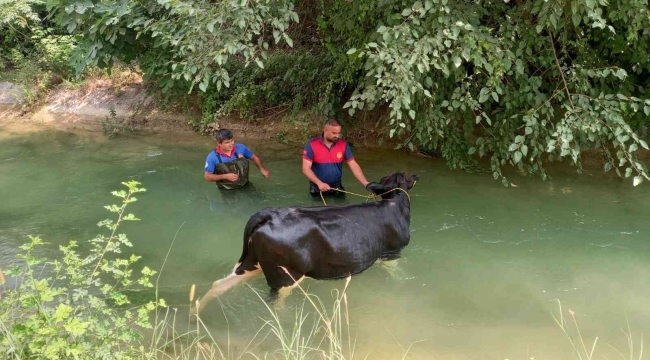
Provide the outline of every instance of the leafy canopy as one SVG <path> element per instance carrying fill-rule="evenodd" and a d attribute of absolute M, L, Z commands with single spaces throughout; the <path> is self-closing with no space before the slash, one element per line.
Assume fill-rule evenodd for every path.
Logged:
<path fill-rule="evenodd" d="M 508 184 L 500 169 L 511 164 L 526 173 L 546 176 L 544 162 L 567 159 L 581 170 L 581 156 L 586 151 L 599 149 L 606 158 L 605 171 L 613 169 L 621 176 L 634 177 L 634 186 L 649 178 L 646 165 L 639 161 L 635 153 L 649 147 L 643 137 L 650 114 L 650 57 L 650 14 L 647 0 L 534 0 L 460 1 L 336 0 L 316 2 L 281 0 L 199 1 L 163 0 L 126 1 L 50 0 L 48 7 L 60 25 L 78 37 L 81 45 L 73 58 L 78 72 L 91 65 L 107 65 L 116 60 L 138 60 L 149 78 L 156 79 L 164 89 L 183 88 L 191 92 L 196 84 L 203 93 L 214 86 L 217 95 L 231 85 L 230 63 L 253 65 L 264 71 L 267 55 L 279 52 L 306 54 L 323 59 L 332 75 L 319 90 L 326 104 L 320 108 L 333 114 L 344 107 L 351 116 L 360 111 L 387 108 L 386 133 L 391 137 L 400 136 L 405 147 L 439 151 L 452 168 L 473 168 L 479 157 L 489 156 L 493 176 Z M 292 40 L 315 30 L 314 41 Z M 304 81 L 305 94 L 312 83 Z"/>

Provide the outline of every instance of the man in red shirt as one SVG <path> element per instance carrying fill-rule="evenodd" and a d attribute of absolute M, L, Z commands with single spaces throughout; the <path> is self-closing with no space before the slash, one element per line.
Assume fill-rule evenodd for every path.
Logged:
<path fill-rule="evenodd" d="M 342 176 L 342 164 L 345 159 L 355 178 L 365 187 L 369 184 L 359 165 L 354 159 L 350 146 L 343 140 L 339 139 L 341 128 L 340 123 L 334 119 L 329 119 L 325 124 L 323 131 L 320 137 L 309 140 L 304 149 L 302 169 L 303 173 L 310 182 L 310 194 L 318 197 L 320 192 L 330 195 L 343 195 L 345 194 L 331 189 L 336 188 L 344 190 L 341 180 Z"/>

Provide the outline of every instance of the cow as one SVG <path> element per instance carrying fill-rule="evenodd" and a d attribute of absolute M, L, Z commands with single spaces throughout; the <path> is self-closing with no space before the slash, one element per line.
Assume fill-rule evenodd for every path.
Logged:
<path fill-rule="evenodd" d="M 419 178 L 417 175 L 407 176 L 400 172 L 383 177 L 379 183 L 371 182 L 365 187 L 373 193 L 380 196 L 382 200 L 342 206 L 282 207 L 268 207 L 252 215 L 245 227 L 243 239 L 243 250 L 240 258 L 230 275 L 214 282 L 193 312 L 198 315 L 210 300 L 222 294 L 237 284 L 263 273 L 270 288 L 269 300 L 273 302 L 287 295 L 293 287 L 306 277 L 321 280 L 341 279 L 361 273 L 379 260 L 394 260 L 399 258 L 401 250 L 410 243 L 410 197 L 408 192 Z"/>

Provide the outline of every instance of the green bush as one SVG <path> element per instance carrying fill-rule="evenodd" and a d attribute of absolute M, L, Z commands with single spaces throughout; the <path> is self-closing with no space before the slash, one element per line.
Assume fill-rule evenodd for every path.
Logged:
<path fill-rule="evenodd" d="M 71 78 L 74 74 L 74 70 L 69 64 L 70 57 L 75 48 L 75 42 L 73 37 L 69 35 L 53 35 L 51 30 L 41 32 L 45 35 L 40 35 L 33 37 L 37 41 L 35 45 L 36 54 L 39 58 L 39 63 L 43 69 L 50 70 L 59 76 L 66 79 Z"/>
<path fill-rule="evenodd" d="M 75 42 L 73 36 L 65 34 L 61 28 L 46 19 L 47 15 L 43 1 L 37 0 L 0 0 L 0 46 L 0 70 L 6 73 L 1 76 L 6 80 L 13 81 L 19 86 L 25 98 L 25 105 L 29 106 L 44 96 L 49 88 L 64 79 L 69 79 L 74 73 L 73 68 L 68 63 L 75 47 Z"/>
<path fill-rule="evenodd" d="M 14 359 L 43 358 L 51 359 L 70 358 L 89 358 L 119 359 L 136 358 L 142 351 L 139 345 L 143 338 L 137 328 L 152 328 L 148 315 L 159 306 L 166 306 L 162 300 L 150 301 L 131 307 L 131 301 L 125 292 L 134 286 L 152 287 L 151 278 L 156 272 L 144 267 L 137 273 L 133 267 L 141 257 L 135 255 L 125 258 L 119 258 L 123 247 L 132 247 L 131 243 L 125 234 L 117 233 L 118 228 L 123 221 L 138 221 L 134 215 L 125 213 L 127 205 L 136 201 L 135 194 L 146 190 L 138 187 L 139 182 L 131 181 L 124 183 L 129 191 L 113 191 L 113 195 L 122 199 L 122 204 L 106 206 L 109 211 L 116 214 L 117 220 L 107 219 L 99 222 L 98 226 L 108 229 L 109 236 L 99 235 L 88 241 L 89 253 L 82 254 L 76 241 L 72 241 L 66 246 L 60 246 L 61 258 L 54 260 L 38 257 L 38 251 L 45 243 L 38 237 L 30 237 L 30 242 L 20 247 L 23 252 L 17 256 L 18 262 L 5 272 L 12 278 L 5 293 L 6 297 L 0 304 L 0 351 L 3 355 Z"/>

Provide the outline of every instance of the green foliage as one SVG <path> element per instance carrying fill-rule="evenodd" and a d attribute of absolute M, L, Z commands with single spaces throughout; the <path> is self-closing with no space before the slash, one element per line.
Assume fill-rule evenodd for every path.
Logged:
<path fill-rule="evenodd" d="M 67 62 L 75 46 L 72 36 L 63 34 L 59 28 L 46 21 L 45 2 L 41 0 L 0 0 L 0 40 L 3 45 L 0 49 L 0 62 L 3 69 L 10 68 L 19 68 L 23 61 L 35 61 L 45 70 L 51 70 L 61 77 L 66 77 L 70 72 Z"/>
<path fill-rule="evenodd" d="M 627 0 L 611 3 L 604 0 L 553 0 L 477 2 L 378 0 L 324 0 L 320 2 L 281 0 L 249 0 L 224 2 L 151 0 L 137 2 L 72 0 L 53 0 L 47 4 L 57 22 L 75 36 L 79 45 L 72 56 L 78 73 L 90 65 L 108 66 L 117 60 L 139 62 L 146 78 L 156 80 L 163 90 L 180 89 L 191 93 L 196 85 L 206 96 L 202 126 L 213 120 L 213 112 L 220 116 L 237 110 L 245 117 L 266 118 L 268 109 L 280 108 L 316 107 L 323 116 L 353 115 L 361 111 L 387 110 L 386 134 L 411 150 L 440 152 L 452 168 L 476 168 L 479 158 L 489 157 L 493 176 L 508 185 L 501 168 L 510 164 L 527 174 L 547 177 L 544 166 L 548 161 L 567 160 L 581 170 L 581 158 L 585 151 L 599 150 L 606 159 L 605 171 L 612 169 L 624 177 L 634 176 L 633 185 L 649 178 L 647 166 L 637 159 L 637 151 L 648 146 L 644 138 L 650 114 L 650 19 L 647 0 Z"/>
<path fill-rule="evenodd" d="M 108 136 L 109 139 L 114 137 L 120 134 L 126 134 L 134 132 L 133 126 L 130 122 L 126 121 L 122 121 L 117 118 L 117 114 L 115 108 L 111 106 L 109 109 L 109 114 L 101 121 L 101 125 L 103 133 Z"/>
<path fill-rule="evenodd" d="M 122 199 L 122 204 L 105 207 L 117 216 L 116 220 L 107 219 L 99 222 L 97 226 L 108 229 L 109 236 L 99 235 L 88 242 L 89 254 L 83 255 L 79 250 L 79 244 L 73 240 L 66 246 L 60 246 L 61 258 L 56 260 L 41 258 L 37 251 L 46 244 L 38 237 L 30 237 L 30 242 L 20 247 L 23 252 L 17 256 L 19 262 L 6 272 L 16 282 L 5 291 L 6 298 L 0 303 L 0 351 L 7 357 L 18 359 L 25 358 L 88 358 L 89 354 L 94 358 L 113 358 L 118 359 L 135 358 L 141 350 L 137 344 L 142 338 L 136 329 L 152 327 L 149 321 L 149 314 L 159 306 L 164 307 L 164 301 L 151 301 L 135 307 L 126 307 L 132 303 L 124 292 L 134 286 L 153 287 L 150 279 L 156 272 L 145 267 L 135 272 L 134 265 L 141 258 L 135 255 L 125 258 L 119 258 L 123 247 L 132 247 L 131 243 L 125 234 L 116 233 L 122 221 L 139 221 L 133 214 L 125 212 L 127 205 L 138 200 L 133 195 L 146 190 L 138 187 L 139 182 L 131 181 L 124 183 L 128 191 L 113 191 L 113 195 Z"/>
<path fill-rule="evenodd" d="M 239 116 L 251 119 L 261 119 L 289 112 L 294 113 L 307 107 L 321 104 L 321 96 L 327 89 L 329 77 L 328 69 L 332 66 L 332 58 L 328 56 L 316 56 L 305 51 L 295 51 L 291 53 L 279 52 L 270 53 L 263 68 L 256 66 L 247 66 L 236 64 L 228 69 L 233 75 L 233 82 L 231 87 L 210 91 L 204 96 L 209 102 L 204 109 L 204 119 L 213 122 L 213 116 L 225 116 L 237 110 Z M 304 86 L 306 82 L 312 86 Z"/>
<path fill-rule="evenodd" d="M 0 70 L 5 72 L 3 77 L 16 83 L 20 88 L 25 100 L 25 105 L 29 106 L 44 96 L 48 89 L 60 79 L 69 77 L 71 73 L 68 60 L 75 46 L 73 36 L 67 35 L 44 19 L 45 3 L 41 0 L 0 0 L 0 42 L 2 46 L 0 50 Z"/>
<path fill-rule="evenodd" d="M 507 182 L 500 169 L 507 164 L 516 166 L 528 174 L 539 174 L 545 178 L 543 162 L 566 158 L 581 169 L 580 156 L 586 150 L 601 149 L 609 160 L 604 170 L 626 168 L 626 178 L 636 173 L 634 186 L 649 178 L 647 167 L 636 159 L 635 150 L 648 145 L 639 136 L 642 125 L 647 125 L 649 100 L 650 60 L 647 55 L 650 44 L 650 19 L 647 12 L 647 1 L 632 0 L 609 3 L 602 1 L 516 1 L 468 3 L 443 0 L 429 0 L 410 2 L 391 2 L 397 10 L 384 17 L 370 40 L 359 49 L 350 49 L 349 55 L 365 58 L 365 79 L 346 106 L 351 114 L 366 106 L 371 108 L 381 103 L 388 103 L 390 110 L 390 136 L 412 134 L 404 143 L 411 148 L 438 149 L 453 168 L 462 168 L 475 163 L 475 156 L 489 156 L 494 177 Z"/>
<path fill-rule="evenodd" d="M 262 59 L 266 59 L 269 47 L 282 41 L 291 47 L 293 43 L 285 31 L 290 21 L 298 19 L 291 2 L 280 0 L 271 1 L 253 0 L 215 2 L 205 1 L 155 1 L 127 2 L 114 0 L 94 3 L 87 0 L 54 0 L 47 4 L 57 22 L 71 33 L 78 34 L 83 45 L 72 55 L 75 67 L 79 73 L 89 66 L 111 66 L 117 59 L 127 62 L 138 58 L 146 75 L 156 78 L 163 89 L 168 90 L 173 86 L 187 86 L 190 92 L 196 84 L 204 92 L 212 83 L 219 89 L 230 86 L 231 78 L 225 67 L 227 63 L 237 57 L 243 60 L 247 65 L 255 63 L 263 67 Z"/>

